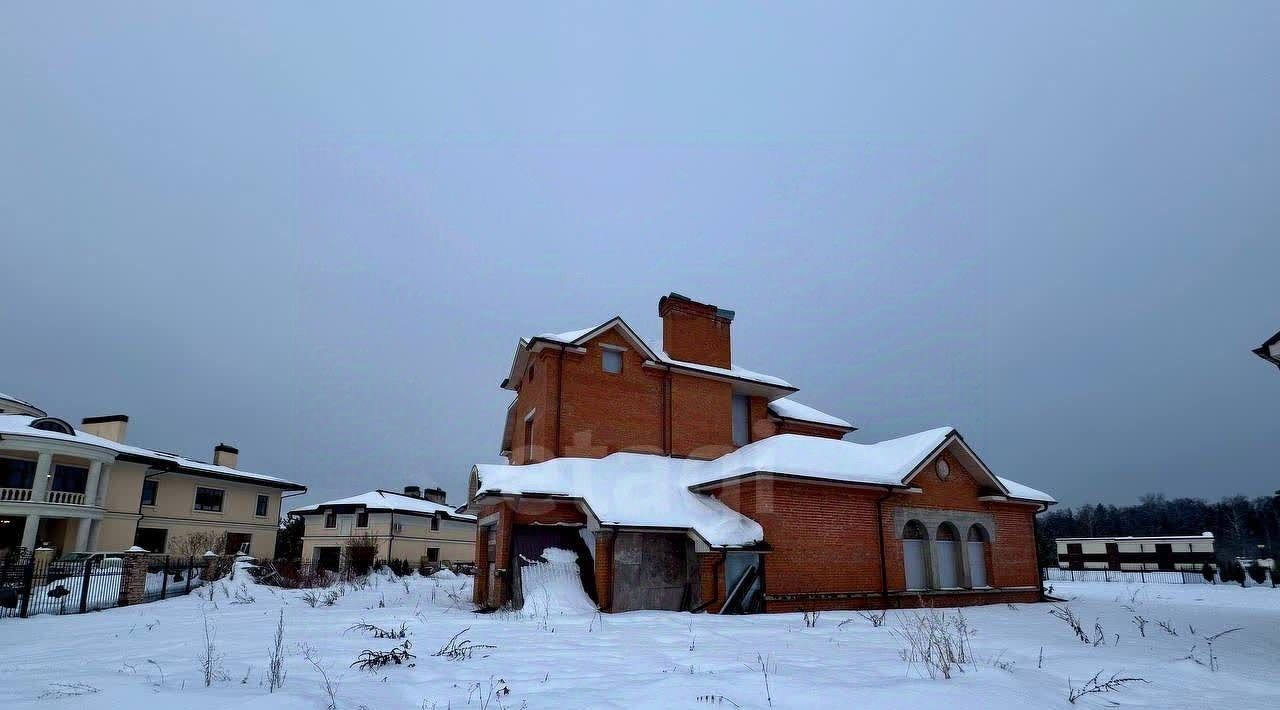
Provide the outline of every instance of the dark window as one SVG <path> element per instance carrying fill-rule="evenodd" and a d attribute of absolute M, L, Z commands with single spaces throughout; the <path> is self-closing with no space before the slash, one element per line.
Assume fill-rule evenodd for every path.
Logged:
<path fill-rule="evenodd" d="M 226 533 L 226 538 L 225 554 L 239 554 L 243 548 L 244 553 L 247 555 L 251 541 L 251 535 L 246 533 Z"/>
<path fill-rule="evenodd" d="M 733 443 L 738 446 L 746 445 L 750 439 L 749 428 L 750 416 L 749 397 L 742 395 L 734 395 L 732 401 Z"/>
<path fill-rule="evenodd" d="M 612 373 L 621 373 L 623 362 L 622 351 L 605 348 L 602 351 L 602 368 L 605 372 Z"/>
<path fill-rule="evenodd" d="M 439 518 L 433 516 L 431 519 L 430 529 L 434 531 L 438 531 L 440 523 Z"/>
<path fill-rule="evenodd" d="M 149 528 L 138 527 L 136 531 L 135 536 L 134 545 L 140 547 L 154 553 L 159 553 L 164 552 L 165 548 L 167 533 L 167 529 Z"/>
<path fill-rule="evenodd" d="M 439 562 L 439 548 L 428 547 L 427 550 L 427 558 L 428 562 Z"/>
<path fill-rule="evenodd" d="M 368 526 L 369 515 L 367 511 L 363 511 L 356 514 L 356 527 L 361 528 L 367 528 Z"/>
<path fill-rule="evenodd" d="M 141 504 L 145 506 L 156 506 L 158 487 L 158 481 L 152 480 L 144 480 L 142 489 L 141 500 Z"/>
<path fill-rule="evenodd" d="M 81 493 L 85 492 L 88 472 L 87 468 L 64 465 L 55 465 L 52 479 L 51 490 L 64 492 Z"/>
<path fill-rule="evenodd" d="M 1082 543 L 1067 543 L 1068 565 L 1070 569 L 1077 570 L 1075 569 L 1084 570 L 1084 565 L 1082 547 Z"/>
<path fill-rule="evenodd" d="M 0 487 L 7 488 L 22 488 L 29 489 L 33 487 L 36 463 L 32 461 L 6 458 L 0 458 Z"/>
<path fill-rule="evenodd" d="M 336 528 L 336 513 L 333 511 L 327 511 L 324 515 L 324 528 Z"/>
<path fill-rule="evenodd" d="M 527 463 L 533 460 L 533 420 L 530 416 L 525 422 L 525 462 Z"/>
<path fill-rule="evenodd" d="M 259 494 L 256 499 L 255 516 L 264 517 L 268 515 L 269 507 L 269 496 Z"/>
<path fill-rule="evenodd" d="M 28 426 L 40 430 L 60 433 L 74 436 L 74 430 L 66 422 L 59 419 L 46 417 L 34 420 Z"/>
<path fill-rule="evenodd" d="M 219 512 L 223 511 L 223 505 L 224 491 L 220 489 L 198 487 L 196 488 L 194 509 L 198 511 Z"/>

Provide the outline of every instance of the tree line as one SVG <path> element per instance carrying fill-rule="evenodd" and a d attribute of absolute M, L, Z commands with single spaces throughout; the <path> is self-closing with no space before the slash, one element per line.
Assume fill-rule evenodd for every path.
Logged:
<path fill-rule="evenodd" d="M 1062 537 L 1198 535 L 1204 531 L 1215 535 L 1215 550 L 1220 562 L 1239 557 L 1273 557 L 1274 544 L 1280 544 L 1280 495 L 1249 498 L 1242 496 L 1226 497 L 1216 502 L 1195 498 L 1166 499 L 1162 494 L 1149 494 L 1142 497 L 1136 505 L 1122 506 L 1095 504 L 1069 508 L 1055 508 L 1037 517 L 1041 566 L 1057 566 L 1055 539 Z"/>

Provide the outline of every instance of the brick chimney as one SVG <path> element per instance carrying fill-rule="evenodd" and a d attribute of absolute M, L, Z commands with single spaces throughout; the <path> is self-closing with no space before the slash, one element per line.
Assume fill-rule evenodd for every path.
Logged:
<path fill-rule="evenodd" d="M 730 329 L 734 315 L 733 311 L 721 309 L 714 305 L 700 303 L 673 292 L 659 300 L 658 312 L 663 321 L 663 349 L 672 359 L 725 368 L 731 366 L 731 352 Z"/>
<path fill-rule="evenodd" d="M 425 500 L 443 505 L 446 504 L 446 493 L 444 489 L 440 488 L 427 488 L 422 491 L 422 496 Z"/>
<path fill-rule="evenodd" d="M 415 498 L 422 498 L 420 487 L 415 485 L 405 485 L 403 491 L 403 495 Z"/>
<path fill-rule="evenodd" d="M 83 418 L 80 429 L 85 432 L 93 435 L 119 443 L 124 443 L 129 419 L 127 415 L 120 414 Z"/>
<path fill-rule="evenodd" d="M 214 450 L 214 458 L 213 462 L 215 465 L 222 466 L 229 468 L 236 468 L 238 460 L 238 449 L 225 443 L 219 443 Z"/>

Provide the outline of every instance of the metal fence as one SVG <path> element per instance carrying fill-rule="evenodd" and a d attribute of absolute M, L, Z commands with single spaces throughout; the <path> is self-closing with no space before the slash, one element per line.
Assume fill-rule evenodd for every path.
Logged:
<path fill-rule="evenodd" d="M 121 559 L 74 561 L 38 560 L 26 556 L 0 560 L 0 617 L 26 617 L 42 614 L 74 614 L 111 608 L 119 605 L 121 585 L 124 581 L 124 568 Z M 201 567 L 194 558 L 181 558 L 156 556 L 148 560 L 143 600 L 147 602 L 184 595 L 199 585 Z"/>
<path fill-rule="evenodd" d="M 1096 569 L 1089 570 L 1065 569 L 1054 567 L 1042 568 L 1042 581 L 1107 582 L 1158 583 L 1183 584 L 1209 584 L 1199 571 L 1172 571 L 1168 570 L 1154 571 L 1139 570 L 1135 571 Z"/>

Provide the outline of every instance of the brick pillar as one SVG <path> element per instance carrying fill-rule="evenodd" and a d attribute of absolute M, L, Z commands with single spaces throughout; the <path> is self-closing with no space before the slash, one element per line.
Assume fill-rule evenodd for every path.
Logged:
<path fill-rule="evenodd" d="M 473 584 L 473 603 L 479 606 L 487 605 L 488 583 L 488 540 L 493 528 L 487 527 L 478 527 L 475 551 L 475 572 Z"/>
<path fill-rule="evenodd" d="M 122 570 L 121 574 L 118 601 L 118 606 L 126 606 L 145 602 L 145 592 L 148 554 L 129 552 L 122 561 Z"/>
<path fill-rule="evenodd" d="M 596 593 L 599 608 L 604 611 L 610 611 L 612 602 L 612 589 L 614 562 L 614 547 L 617 531 L 610 528 L 602 528 L 594 533 L 595 543 L 595 552 L 594 561 Z"/>
<path fill-rule="evenodd" d="M 495 598 L 497 607 L 505 606 L 512 599 L 512 577 L 515 566 L 511 558 L 511 552 L 514 517 L 513 511 L 504 505 L 499 511 L 499 517 L 495 530 L 496 541 L 495 550 L 496 573 L 495 582 L 498 586 Z"/>

